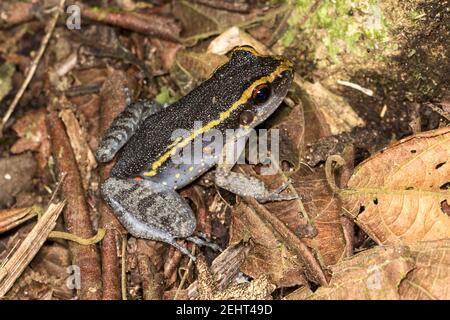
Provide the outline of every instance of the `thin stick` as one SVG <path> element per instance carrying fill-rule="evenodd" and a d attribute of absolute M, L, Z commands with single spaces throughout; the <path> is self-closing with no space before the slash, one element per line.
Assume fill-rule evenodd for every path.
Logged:
<path fill-rule="evenodd" d="M 2 298 L 9 290 L 31 261 L 35 256 L 46 240 L 49 234 L 54 228 L 56 224 L 56 221 L 65 205 L 65 201 L 55 204 L 50 204 L 46 212 L 33 228 L 11 257 L 0 270 L 0 275 L 2 275 L 2 279 L 0 285 L 0 298 Z"/>
<path fill-rule="evenodd" d="M 121 278 L 122 296 L 122 300 L 127 300 L 127 291 L 126 284 L 127 286 L 126 277 L 126 254 L 127 238 L 125 234 L 122 238 L 122 250 L 121 271 Z"/>
<path fill-rule="evenodd" d="M 37 68 L 55 28 L 58 19 L 61 11 L 63 11 L 65 0 L 60 0 L 59 7 L 49 24 L 47 32 L 43 39 L 43 40 L 37 54 L 32 62 L 25 80 L 13 100 L 7 111 L 4 116 L 0 125 L 0 138 L 2 135 L 4 127 L 12 114 L 34 75 Z"/>
<path fill-rule="evenodd" d="M 187 269 L 185 273 L 184 273 L 179 285 L 176 292 L 175 293 L 173 300 L 176 300 L 178 297 L 179 293 L 184 285 L 190 270 L 193 263 L 193 261 L 191 258 L 188 263 Z M 195 253 L 196 246 L 194 245 L 191 253 L 192 253 L 193 256 Z"/>

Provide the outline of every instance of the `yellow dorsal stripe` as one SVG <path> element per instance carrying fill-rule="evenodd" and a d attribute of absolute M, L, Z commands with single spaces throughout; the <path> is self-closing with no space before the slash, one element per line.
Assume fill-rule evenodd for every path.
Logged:
<path fill-rule="evenodd" d="M 288 60 L 283 58 L 281 64 L 269 75 L 260 78 L 254 82 L 245 90 L 241 96 L 227 111 L 220 113 L 219 118 L 214 120 L 213 120 L 201 128 L 194 130 L 190 135 L 171 147 L 171 148 L 159 157 L 156 161 L 152 163 L 151 171 L 145 172 L 143 176 L 155 176 L 157 173 L 157 169 L 163 165 L 172 155 L 175 155 L 177 148 L 182 148 L 186 146 L 199 135 L 202 134 L 215 127 L 231 116 L 232 112 L 236 110 L 241 105 L 247 102 L 251 97 L 253 91 L 258 85 L 269 82 L 273 82 L 275 78 L 285 71 L 292 69 L 292 63 Z"/>

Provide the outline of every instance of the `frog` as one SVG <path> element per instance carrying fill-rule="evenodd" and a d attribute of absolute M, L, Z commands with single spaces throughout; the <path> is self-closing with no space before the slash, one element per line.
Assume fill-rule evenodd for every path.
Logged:
<path fill-rule="evenodd" d="M 125 110 L 117 116 L 102 138 L 96 153 L 97 161 L 105 163 L 117 158 L 108 176 L 100 187 L 102 196 L 126 230 L 134 237 L 164 242 L 174 247 L 195 261 L 195 258 L 187 248 L 176 241 L 181 239 L 218 250 L 218 246 L 201 235 L 195 235 L 196 217 L 188 203 L 177 191 L 191 183 L 216 165 L 214 184 L 239 196 L 254 197 L 258 202 L 285 201 L 293 200 L 298 196 L 283 192 L 287 184 L 270 191 L 262 181 L 255 177 L 232 171 L 234 163 L 223 161 L 224 155 L 235 147 L 237 140 L 248 135 L 251 130 L 266 120 L 281 104 L 289 90 L 293 77 L 293 63 L 284 56 L 260 54 L 251 46 L 239 46 L 231 50 L 228 61 L 216 69 L 211 76 L 179 100 L 167 107 L 145 99 L 133 101 L 127 93 Z M 231 129 L 236 133 L 221 147 L 217 147 L 214 153 L 206 152 L 194 156 L 192 163 L 182 163 L 174 160 L 174 155 L 200 136 L 213 130 L 224 134 Z M 183 128 L 184 135 L 174 137 L 173 132 Z"/>

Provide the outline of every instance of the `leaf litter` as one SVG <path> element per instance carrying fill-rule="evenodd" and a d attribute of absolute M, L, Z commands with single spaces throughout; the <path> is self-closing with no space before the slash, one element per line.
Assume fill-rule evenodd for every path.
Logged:
<path fill-rule="evenodd" d="M 441 8 L 433 2 L 427 7 L 415 0 L 402 5 L 402 9 L 415 5 L 426 14 L 406 21 L 402 10 L 387 13 L 392 1 L 379 5 L 363 1 L 351 15 L 344 1 L 335 4 L 306 1 L 291 4 L 246 6 L 246 0 L 239 9 L 213 4 L 182 2 L 172 6 L 164 1 L 154 7 L 130 2 L 117 4 L 125 10 L 121 13 L 86 7 L 86 13 L 99 24 L 88 26 L 89 37 L 81 38 L 57 25 L 59 42 L 49 42 L 49 49 L 9 123 L 17 134 L 7 131 L 0 142 L 3 168 L 8 168 L 0 177 L 3 200 L 0 213 L 0 261 L 14 253 L 16 240 L 24 238 L 35 223 L 27 205 L 46 205 L 56 181 L 59 166 L 69 165 L 82 187 L 67 185 L 59 198 L 77 196 L 77 205 L 85 211 L 81 233 L 95 232 L 98 227 L 114 228 L 114 219 L 99 202 L 98 189 L 99 177 L 92 154 L 98 144 L 100 111 L 107 97 L 98 94 L 104 81 L 130 83 L 135 96 L 158 98 L 164 102 L 173 101 L 192 89 L 226 60 L 225 53 L 234 46 L 250 44 L 260 51 L 287 55 L 294 60 L 298 75 L 285 103 L 264 126 L 281 130 L 280 167 L 274 176 L 260 175 L 261 166 L 239 165 L 234 170 L 257 176 L 273 190 L 288 180 L 288 191 L 302 196 L 298 200 L 260 205 L 250 199 L 240 199 L 213 188 L 207 174 L 182 192 L 198 214 L 199 229 L 224 246 L 221 255 L 197 248 L 206 256 L 194 265 L 176 251 L 158 243 L 130 237 L 124 251 L 117 250 L 128 237 L 118 228 L 108 234 L 104 244 L 91 247 L 101 250 L 105 273 L 100 273 L 97 261 L 82 268 L 95 288 L 102 279 L 106 283 L 103 298 L 125 295 L 131 299 L 178 298 L 217 299 L 449 299 L 449 177 L 450 133 L 443 118 L 429 111 L 418 113 L 414 131 L 400 141 L 396 130 L 389 134 L 369 129 L 361 139 L 357 136 L 361 126 L 376 127 L 370 107 L 389 101 L 383 108 L 381 127 L 389 120 L 400 128 L 410 123 L 400 115 L 407 112 L 404 101 L 389 92 L 388 83 L 356 81 L 351 65 L 361 67 L 375 55 L 388 57 L 385 40 L 391 31 L 386 19 L 395 16 L 400 27 L 410 28 L 436 17 L 426 28 L 434 41 L 437 31 L 445 33 L 438 21 L 446 21 L 447 15 L 433 16 Z M 65 268 L 72 263 L 74 248 L 64 243 L 47 241 L 8 294 L 8 298 L 61 299 L 100 297 L 101 292 L 71 291 L 65 285 Z M 44 24 L 33 19 L 32 8 L 24 4 L 18 15 L 0 17 L 0 39 L 9 39 L 12 25 L 23 30 L 0 47 L 2 67 L 9 66 L 0 81 L 2 103 L 11 101 L 31 60 L 30 51 L 40 43 L 27 44 L 29 35 L 22 27 L 29 24 L 41 28 Z M 404 91 L 407 98 L 429 96 L 428 111 L 447 105 L 436 88 L 443 83 L 440 78 L 424 85 L 414 86 L 415 76 L 421 84 L 427 78 L 426 69 L 412 70 Z M 338 177 L 342 170 L 327 176 L 323 164 L 327 157 L 347 150 L 346 174 Z M 61 117 L 64 122 L 54 136 L 69 135 L 64 144 L 69 150 L 60 150 L 48 136 L 46 120 L 50 111 L 54 120 Z M 368 88 L 374 94 L 361 98 L 361 92 L 340 90 L 331 84 L 343 79 L 352 79 L 350 88 Z M 437 46 L 432 62 L 446 59 L 446 51 Z M 73 151 L 73 163 L 58 163 L 62 154 Z M 406 55 L 411 62 L 423 55 L 417 47 Z M 0 9 L 19 12 L 8 0 Z M 120 82 L 110 75 L 119 70 L 124 72 Z M 312 32 L 315 40 L 302 42 L 303 37 Z M 396 101 L 400 107 L 399 116 L 392 116 Z M 154 18 L 157 25 L 146 24 L 145 16 Z M 68 226 L 58 220 L 57 228 L 64 230 Z M 414 95 L 418 86 L 428 92 Z M 323 150 L 315 142 L 326 139 Z M 99 50 L 84 50 L 101 43 Z M 353 34 L 338 31 L 342 29 L 358 31 Z M 33 203 L 21 206 L 28 196 Z M 109 168 L 100 168 L 102 178 Z M 118 266 L 121 258 L 125 271 Z M 24 176 L 17 178 L 15 169 Z"/>

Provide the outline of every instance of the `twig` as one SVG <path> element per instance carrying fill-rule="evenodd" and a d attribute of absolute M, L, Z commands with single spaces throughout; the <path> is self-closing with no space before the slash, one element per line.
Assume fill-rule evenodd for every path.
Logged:
<path fill-rule="evenodd" d="M 82 238 L 90 238 L 94 236 L 94 233 L 86 200 L 85 194 L 73 151 L 61 120 L 58 116 L 56 112 L 51 112 L 47 118 L 47 123 L 52 143 L 52 153 L 58 168 L 59 175 L 66 173 L 67 175 L 62 184 L 62 190 L 68 205 L 64 213 L 64 220 L 67 232 L 71 233 Z M 79 290 L 79 299 L 101 299 L 101 273 L 98 253 L 94 245 L 80 245 L 70 241 L 69 246 L 74 264 L 79 266 L 81 275 L 81 286 Z M 54 99 L 50 99 L 58 103 Z"/>
<path fill-rule="evenodd" d="M 175 293 L 173 300 L 176 300 L 181 290 L 182 289 L 191 269 L 193 262 L 193 261 L 194 260 L 190 259 L 187 266 L 187 270 L 185 271 L 176 292 Z M 194 257 L 195 254 L 196 246 L 194 244 L 191 252 Z"/>
<path fill-rule="evenodd" d="M 122 248 L 121 253 L 122 251 L 121 264 L 121 286 L 122 300 L 127 300 L 127 290 L 126 271 L 126 253 L 127 241 L 127 237 L 123 235 L 122 240 Z"/>
<path fill-rule="evenodd" d="M 54 228 L 56 224 L 56 221 L 65 205 L 65 201 L 55 204 L 50 204 L 47 210 L 42 217 L 36 224 L 15 252 L 0 270 L 0 282 L 0 298 L 2 298 L 9 290 L 13 285 L 16 280 L 22 273 L 40 249 L 46 240 L 49 234 Z"/>
<path fill-rule="evenodd" d="M 216 0 L 193 0 L 193 2 L 196 2 L 203 5 L 208 6 L 212 8 L 230 11 L 233 12 L 237 12 L 244 13 L 249 12 L 250 8 L 250 6 L 248 2 L 244 0 L 244 1 L 240 0 L 242 1 Z"/>
<path fill-rule="evenodd" d="M 143 300 L 161 300 L 163 296 L 164 287 L 164 283 L 163 274 L 157 271 L 157 270 L 151 261 L 148 255 L 140 253 L 137 258 L 138 260 L 138 266 L 139 272 L 142 277 L 142 292 Z M 144 241 L 142 239 L 138 239 L 138 245 Z"/>
<path fill-rule="evenodd" d="M 163 270 L 164 274 L 164 276 L 167 280 L 168 282 L 174 276 L 180 262 L 183 256 L 183 255 L 180 251 L 173 248 L 169 248 L 169 254 L 168 259 L 166 259 Z"/>
<path fill-rule="evenodd" d="M 60 2 L 57 10 L 49 24 L 48 30 L 43 39 L 40 47 L 36 56 L 32 62 L 25 79 L 22 85 L 13 100 L 4 116 L 0 125 L 0 137 L 2 136 L 4 127 L 12 114 L 34 75 L 37 68 L 52 35 L 54 30 L 61 11 L 63 11 L 65 0 L 60 0 Z"/>
<path fill-rule="evenodd" d="M 337 83 L 341 85 L 349 87 L 357 90 L 371 97 L 373 97 L 374 94 L 373 90 L 365 88 L 357 84 L 350 82 L 342 80 L 337 80 Z"/>
<path fill-rule="evenodd" d="M 83 5 L 81 8 L 81 14 L 85 17 L 94 21 L 108 24 L 144 34 L 162 38 L 163 39 L 175 42 L 179 42 L 179 35 L 181 28 L 176 23 L 174 19 L 152 14 L 140 14 L 132 12 L 112 12 L 105 9 L 96 8 L 94 9 Z"/>
<path fill-rule="evenodd" d="M 117 248 L 121 233 L 125 236 L 123 229 L 118 222 L 110 208 L 105 201 L 101 198 L 99 207 L 100 217 L 100 226 L 106 230 L 106 234 L 101 245 L 102 269 L 103 292 L 102 299 L 107 300 L 117 300 L 121 299 L 121 280 L 119 254 Z M 120 71 L 113 71 L 108 74 L 108 78 L 105 82 L 101 90 L 100 95 L 102 102 L 100 106 L 100 122 L 99 135 L 101 136 L 108 128 L 114 119 L 123 109 L 125 105 L 125 96 L 122 88 L 130 86 L 124 73 Z M 106 181 L 113 163 L 100 166 L 100 182 Z"/>

